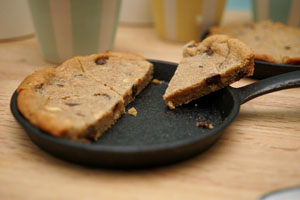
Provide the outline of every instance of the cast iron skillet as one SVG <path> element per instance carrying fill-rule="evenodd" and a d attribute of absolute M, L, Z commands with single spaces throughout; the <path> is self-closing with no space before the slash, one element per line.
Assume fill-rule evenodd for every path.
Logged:
<path fill-rule="evenodd" d="M 168 82 L 176 70 L 177 64 L 168 62 L 150 60 L 154 65 L 155 72 L 154 77 L 160 80 L 164 80 L 165 83 L 156 85 L 151 83 L 142 93 L 137 96 L 136 100 L 127 106 L 127 109 L 133 106 L 137 109 L 138 113 L 137 118 L 127 114 L 123 115 L 114 126 L 110 129 L 95 143 L 87 144 L 56 138 L 40 130 L 28 122 L 18 110 L 16 102 L 17 96 L 16 91 L 13 95 L 11 101 L 11 110 L 15 118 L 23 127 L 33 142 L 37 144 L 40 148 L 62 159 L 82 164 L 104 167 L 115 168 L 137 168 L 150 167 L 174 163 L 194 156 L 206 149 L 210 146 L 222 135 L 222 131 L 232 122 L 239 112 L 240 105 L 258 96 L 278 90 L 300 86 L 300 71 L 286 74 L 266 79 L 244 87 L 238 88 L 227 87 L 174 110 L 169 110 L 165 104 L 162 98 Z M 196 122 L 204 122 L 213 123 L 214 129 L 201 128 L 196 126 Z"/>

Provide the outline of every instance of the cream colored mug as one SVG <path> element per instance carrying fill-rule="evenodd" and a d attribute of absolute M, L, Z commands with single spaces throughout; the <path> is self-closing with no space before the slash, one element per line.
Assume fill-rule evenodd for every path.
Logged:
<path fill-rule="evenodd" d="M 156 31 L 160 37 L 170 40 L 186 42 L 192 40 L 199 41 L 201 36 L 207 31 L 210 26 L 220 24 L 226 2 L 226 0 L 152 0 L 154 18 Z"/>

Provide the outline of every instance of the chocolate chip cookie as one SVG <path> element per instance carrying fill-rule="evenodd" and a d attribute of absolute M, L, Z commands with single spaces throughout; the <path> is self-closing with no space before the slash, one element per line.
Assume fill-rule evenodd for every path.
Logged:
<path fill-rule="evenodd" d="M 183 50 L 183 57 L 177 68 L 176 72 L 169 83 L 168 87 L 163 97 L 167 105 L 172 109 L 183 104 L 186 104 L 193 100 L 217 90 L 222 88 L 244 77 L 252 75 L 254 70 L 254 55 L 251 49 L 239 40 L 230 38 L 225 35 L 215 35 L 205 39 L 201 43 L 191 42 L 186 45 Z"/>
<path fill-rule="evenodd" d="M 149 83 L 152 77 L 153 69 L 152 64 L 146 61 L 143 57 L 127 53 L 117 53 L 107 52 L 103 54 L 92 55 L 85 57 L 75 57 L 65 62 L 61 65 L 55 68 L 44 68 L 28 76 L 20 85 L 17 90 L 18 94 L 17 104 L 20 111 L 31 123 L 46 132 L 54 136 L 76 140 L 85 141 L 97 140 L 108 128 L 113 125 L 116 121 L 125 111 L 124 107 Z M 130 98 L 118 91 L 114 85 L 125 85 L 124 88 L 131 94 Z M 119 77 L 114 79 L 115 83 L 106 82 L 105 70 L 108 76 Z M 128 67 L 129 63 L 136 63 L 134 68 Z M 102 72 L 97 74 L 97 69 Z M 133 79 L 129 82 L 125 79 Z M 88 60 L 89 65 L 86 64 Z"/>
<path fill-rule="evenodd" d="M 249 46 L 253 50 L 255 55 L 255 59 L 274 63 L 295 64 L 300 64 L 300 28 L 289 27 L 283 24 L 279 23 L 274 23 L 270 21 L 263 21 L 257 23 L 239 24 L 223 26 L 213 27 L 210 30 L 210 35 L 217 34 L 225 34 L 240 40 Z"/>

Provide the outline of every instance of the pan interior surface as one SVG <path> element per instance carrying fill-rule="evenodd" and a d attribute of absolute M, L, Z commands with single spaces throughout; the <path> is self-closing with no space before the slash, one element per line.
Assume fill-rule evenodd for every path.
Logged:
<path fill-rule="evenodd" d="M 216 105 L 211 103 L 215 95 L 208 96 L 195 101 L 174 110 L 168 109 L 162 98 L 168 83 L 158 84 L 159 85 L 151 84 L 136 98 L 136 100 L 127 106 L 126 111 L 133 106 L 138 112 L 136 118 L 127 113 L 121 117 L 116 124 L 103 135 L 95 144 L 108 145 L 126 145 L 131 146 L 148 145 L 170 143 L 182 140 L 186 138 L 198 137 L 202 135 L 204 138 L 205 134 L 211 129 L 198 127 L 196 125 L 197 122 L 212 123 L 214 127 L 221 124 L 223 120 L 220 112 Z"/>
<path fill-rule="evenodd" d="M 176 66 L 169 64 L 159 63 L 154 62 L 154 77 L 163 82 L 160 84 L 155 84 L 151 83 L 137 96 L 135 100 L 126 107 L 126 111 L 133 106 L 137 111 L 137 117 L 132 116 L 127 113 L 120 118 L 115 125 L 103 134 L 103 136 L 93 145 L 110 146 L 130 146 L 143 147 L 176 143 L 186 140 L 192 141 L 193 139 L 197 140 L 208 137 L 211 132 L 216 132 L 220 131 L 218 128 L 227 118 L 232 112 L 234 105 L 234 99 L 229 87 L 196 100 L 172 110 L 167 107 L 162 97 L 168 85 L 168 82 L 171 78 L 176 70 Z M 212 129 L 196 126 L 197 122 L 211 123 L 214 128 Z"/>

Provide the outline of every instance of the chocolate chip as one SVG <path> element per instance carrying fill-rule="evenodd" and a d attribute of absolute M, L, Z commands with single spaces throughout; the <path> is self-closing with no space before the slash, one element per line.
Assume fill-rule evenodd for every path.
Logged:
<path fill-rule="evenodd" d="M 134 85 L 132 87 L 132 97 L 135 97 L 137 93 L 137 87 L 138 86 Z"/>
<path fill-rule="evenodd" d="M 197 122 L 196 125 L 198 127 L 208 127 L 208 123 L 202 122 Z"/>
<path fill-rule="evenodd" d="M 81 105 L 78 103 L 74 103 L 66 102 L 65 104 L 72 107 L 74 106 Z"/>
<path fill-rule="evenodd" d="M 55 84 L 59 87 L 64 87 L 64 85 L 62 84 Z"/>
<path fill-rule="evenodd" d="M 213 51 L 210 47 L 205 51 L 207 54 L 207 55 L 212 56 L 214 52 Z"/>
<path fill-rule="evenodd" d="M 43 87 L 44 83 L 39 83 L 41 84 L 37 85 L 36 86 L 37 89 L 41 89 Z"/>
<path fill-rule="evenodd" d="M 197 122 L 196 125 L 197 127 L 201 127 L 211 129 L 213 128 L 213 125 L 211 123 L 201 122 Z"/>
<path fill-rule="evenodd" d="M 101 59 L 97 59 L 96 62 L 97 65 L 104 65 L 106 63 L 106 59 L 105 59 L 99 58 Z"/>
<path fill-rule="evenodd" d="M 290 46 L 286 46 L 284 47 L 286 50 L 290 50 L 292 48 Z"/>
<path fill-rule="evenodd" d="M 107 61 L 108 57 L 107 56 L 103 56 L 98 58 L 97 58 L 95 62 L 96 62 L 97 65 L 104 65 Z"/>
<path fill-rule="evenodd" d="M 200 68 L 203 68 L 203 66 L 201 65 L 197 66 Z"/>
<path fill-rule="evenodd" d="M 243 71 L 239 71 L 241 72 L 238 72 L 235 78 L 236 81 L 241 80 L 239 79 L 243 78 L 247 76 L 247 73 Z"/>
<path fill-rule="evenodd" d="M 87 130 L 86 133 L 85 138 L 89 140 L 95 141 L 97 139 L 95 138 L 97 135 L 97 130 L 94 126 L 90 126 Z"/>
<path fill-rule="evenodd" d="M 190 44 L 192 45 L 188 45 L 187 48 L 191 48 L 198 47 L 194 44 Z"/>
<path fill-rule="evenodd" d="M 105 94 L 97 93 L 96 93 L 92 96 L 102 96 L 108 99 L 112 99 L 111 98 L 108 94 L 103 93 Z"/>
<path fill-rule="evenodd" d="M 221 78 L 220 74 L 213 73 L 207 78 L 205 79 L 207 80 L 205 80 L 208 85 L 217 84 L 220 82 Z"/>

